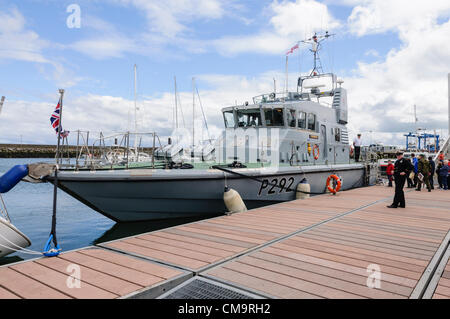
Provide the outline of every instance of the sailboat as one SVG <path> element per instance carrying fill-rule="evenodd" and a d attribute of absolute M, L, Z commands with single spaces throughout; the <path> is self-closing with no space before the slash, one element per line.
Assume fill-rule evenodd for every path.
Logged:
<path fill-rule="evenodd" d="M 148 163 L 152 161 L 152 156 L 146 153 L 141 150 L 142 133 L 141 135 L 138 131 L 138 111 L 139 109 L 137 105 L 137 66 L 135 63 L 134 68 L 134 132 L 129 133 L 127 137 L 129 138 L 129 135 L 134 135 L 134 146 L 125 145 L 121 145 L 116 142 L 112 145 L 110 150 L 104 154 L 101 163 L 103 165 L 109 166 L 112 165 L 122 165 L 125 163 L 132 165 L 138 163 Z"/>
<path fill-rule="evenodd" d="M 30 239 L 17 228 L 12 224 L 5 206 L 3 199 L 0 194 L 0 258 L 12 253 L 18 251 L 31 245 Z"/>
<path fill-rule="evenodd" d="M 17 168 L 15 167 L 6 174 L 0 177 L 0 258 L 23 248 L 25 248 L 31 245 L 31 242 L 25 234 L 24 234 L 12 224 L 5 205 L 4 201 L 1 195 L 2 192 L 10 189 L 10 184 L 14 182 L 15 178 L 13 177 L 17 176 Z M 5 98 L 3 95 L 0 101 L 0 115 L 4 104 Z"/>

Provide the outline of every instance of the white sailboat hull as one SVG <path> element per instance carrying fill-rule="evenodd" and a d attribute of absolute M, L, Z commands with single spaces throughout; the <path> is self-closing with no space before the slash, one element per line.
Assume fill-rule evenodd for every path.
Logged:
<path fill-rule="evenodd" d="M 23 248 L 25 248 L 31 245 L 31 242 L 27 236 L 25 235 L 7 220 L 1 217 L 0 218 L 0 258 L 12 253 Z"/>

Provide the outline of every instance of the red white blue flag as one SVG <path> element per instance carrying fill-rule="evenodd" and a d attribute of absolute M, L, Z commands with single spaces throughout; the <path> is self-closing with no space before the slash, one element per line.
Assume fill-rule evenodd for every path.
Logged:
<path fill-rule="evenodd" d="M 58 103 L 55 109 L 50 118 L 50 121 L 53 128 L 55 129 L 56 133 L 57 134 L 58 134 L 60 122 L 60 112 L 61 110 L 60 103 Z M 65 138 L 66 137 L 69 135 L 69 131 L 62 130 L 62 126 L 61 128 L 61 137 Z"/>
<path fill-rule="evenodd" d="M 286 55 L 292 54 L 295 50 L 299 48 L 299 44 L 297 42 L 297 44 L 290 49 L 290 50 L 286 52 Z"/>

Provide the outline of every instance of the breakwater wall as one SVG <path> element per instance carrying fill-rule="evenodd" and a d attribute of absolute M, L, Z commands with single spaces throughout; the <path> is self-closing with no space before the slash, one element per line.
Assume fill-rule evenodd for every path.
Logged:
<path fill-rule="evenodd" d="M 56 152 L 56 145 L 47 145 L 25 144 L 0 144 L 0 158 L 55 158 Z M 77 156 L 77 146 L 66 146 L 62 149 L 64 157 L 72 157 L 72 158 Z M 143 148 L 143 151 L 150 154 L 152 153 L 152 148 Z M 94 147 L 93 151 L 98 154 L 99 151 L 99 147 Z"/>

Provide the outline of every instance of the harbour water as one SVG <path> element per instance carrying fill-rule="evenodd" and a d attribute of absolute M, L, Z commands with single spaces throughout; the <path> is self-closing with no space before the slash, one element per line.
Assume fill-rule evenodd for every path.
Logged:
<path fill-rule="evenodd" d="M 172 220 L 118 224 L 96 212 L 58 189 L 57 224 L 57 236 L 59 244 L 64 251 L 71 250 L 99 243 L 186 223 L 197 220 L 193 218 L 188 218 Z M 31 239 L 32 244 L 28 249 L 41 252 L 48 238 L 51 227 L 53 190 L 53 185 L 47 183 L 39 184 L 33 184 L 21 182 L 8 193 L 2 195 L 8 210 L 12 223 Z M 39 162 L 52 162 L 52 159 L 26 159 L 0 158 L 0 176 L 15 165 Z M 0 258 L 0 265 L 37 257 L 39 256 L 21 252 L 17 252 L 6 257 Z"/>

